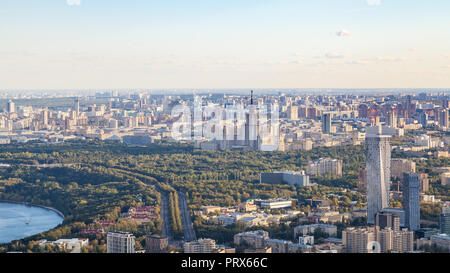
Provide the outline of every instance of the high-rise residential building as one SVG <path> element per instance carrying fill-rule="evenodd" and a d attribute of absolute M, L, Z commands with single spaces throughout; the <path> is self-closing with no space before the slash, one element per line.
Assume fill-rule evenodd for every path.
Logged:
<path fill-rule="evenodd" d="M 146 239 L 146 252 L 149 253 L 162 253 L 166 251 L 168 247 L 168 238 L 164 236 L 157 236 L 151 235 L 153 236 L 147 236 Z"/>
<path fill-rule="evenodd" d="M 7 112 L 11 114 L 11 113 L 15 113 L 15 103 L 13 101 L 9 100 L 7 104 Z"/>
<path fill-rule="evenodd" d="M 342 233 L 342 242 L 347 253 L 373 253 L 377 251 L 381 253 L 390 252 L 403 253 L 413 251 L 414 247 L 414 233 L 405 229 L 395 231 L 390 228 L 386 228 L 382 230 L 377 226 L 371 227 L 358 228 L 352 227 L 345 229 Z M 375 248 L 378 244 L 379 249 Z"/>
<path fill-rule="evenodd" d="M 212 239 L 199 239 L 199 240 L 191 242 L 186 242 L 184 245 L 184 253 L 211 253 L 215 251 L 216 249 L 216 242 Z"/>
<path fill-rule="evenodd" d="M 424 173 L 420 173 L 419 176 L 420 188 L 420 192 L 428 192 L 429 190 L 429 181 L 428 174 Z"/>
<path fill-rule="evenodd" d="M 42 125 L 48 125 L 49 113 L 49 111 L 47 110 L 43 110 L 41 113 L 41 119 Z"/>
<path fill-rule="evenodd" d="M 388 126 L 393 128 L 397 128 L 397 114 L 396 116 L 395 112 L 391 111 L 392 112 L 389 112 L 387 119 L 387 124 Z"/>
<path fill-rule="evenodd" d="M 322 115 L 322 132 L 325 134 L 330 134 L 332 130 L 332 124 L 331 115 L 330 113 L 326 113 Z"/>
<path fill-rule="evenodd" d="M 402 181 L 403 197 L 403 207 L 405 211 L 405 222 L 407 228 L 412 231 L 417 231 L 420 227 L 420 210 L 419 181 L 419 177 L 416 173 L 411 173 L 407 174 L 405 173 Z"/>
<path fill-rule="evenodd" d="M 342 241 L 344 248 L 347 253 L 372 253 L 373 249 L 370 247 L 372 242 L 377 242 L 377 227 L 358 228 L 352 227 L 342 231 Z"/>
<path fill-rule="evenodd" d="M 439 116 L 439 125 L 442 127 L 449 128 L 449 110 L 447 109 L 443 109 L 445 110 L 440 111 Z"/>
<path fill-rule="evenodd" d="M 416 164 L 413 160 L 395 158 L 391 160 L 391 177 L 398 178 L 402 179 L 404 173 L 412 173 L 416 172 Z"/>
<path fill-rule="evenodd" d="M 387 251 L 389 251 L 399 253 L 403 253 L 410 252 L 414 250 L 414 232 L 410 231 L 407 229 L 403 229 L 399 231 L 392 231 L 393 236 L 392 237 L 392 245 L 391 249 L 387 249 Z"/>
<path fill-rule="evenodd" d="M 319 175 L 324 176 L 330 174 L 328 175 L 337 176 L 342 176 L 342 168 L 343 162 L 342 160 L 327 158 L 321 158 L 320 160 L 308 162 L 307 169 L 306 171 L 308 175 Z"/>
<path fill-rule="evenodd" d="M 390 228 L 394 231 L 399 231 L 400 229 L 400 218 L 397 214 L 382 211 L 381 212 L 377 212 L 375 216 L 375 225 L 379 227 L 381 231 L 382 230 L 386 228 Z"/>
<path fill-rule="evenodd" d="M 299 118 L 298 110 L 298 106 L 290 106 L 288 109 L 288 118 L 291 120 L 298 120 Z"/>
<path fill-rule="evenodd" d="M 135 237 L 133 234 L 126 232 L 115 231 L 111 232 L 108 232 L 107 237 L 107 253 L 135 253 Z"/>
<path fill-rule="evenodd" d="M 76 115 L 79 116 L 80 114 L 80 102 L 77 98 L 77 100 L 75 100 L 75 107 Z"/>
<path fill-rule="evenodd" d="M 307 110 L 307 118 L 312 119 L 316 119 L 318 115 L 318 109 L 315 107 L 309 107 Z"/>
<path fill-rule="evenodd" d="M 366 118 L 364 119 L 368 118 L 368 114 L 369 108 L 366 104 L 362 104 L 358 106 L 358 117 L 361 118 Z"/>
<path fill-rule="evenodd" d="M 390 170 L 391 156 L 390 136 L 382 135 L 381 126 L 378 129 L 377 134 L 370 134 L 366 135 L 366 167 L 367 189 L 368 224 L 375 224 L 375 214 L 383 209 L 389 207 Z"/>
<path fill-rule="evenodd" d="M 394 235 L 391 228 L 385 228 L 387 229 L 380 230 L 377 235 L 378 235 L 377 241 L 380 245 L 380 251 L 381 253 L 385 253 L 391 250 L 392 248 L 393 243 L 393 239 Z"/>
<path fill-rule="evenodd" d="M 419 114 L 418 122 L 424 127 L 426 127 L 428 124 L 428 114 L 425 112 L 423 112 Z"/>

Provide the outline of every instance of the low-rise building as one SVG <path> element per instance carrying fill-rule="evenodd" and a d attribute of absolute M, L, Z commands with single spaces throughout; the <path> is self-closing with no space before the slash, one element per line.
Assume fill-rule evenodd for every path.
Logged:
<path fill-rule="evenodd" d="M 288 184 L 292 186 L 311 186 L 309 178 L 310 177 L 306 175 L 304 171 L 300 172 L 287 171 L 285 172 L 262 173 L 260 175 L 260 183 L 271 184 Z"/>
<path fill-rule="evenodd" d="M 325 224 L 313 224 L 309 225 L 304 225 L 298 226 L 294 228 L 294 238 L 298 238 L 298 236 L 303 235 L 314 234 L 317 228 L 318 229 L 327 234 L 331 237 L 335 237 L 337 234 L 337 226 L 333 225 Z"/>
<path fill-rule="evenodd" d="M 292 207 L 292 204 L 293 200 L 289 199 L 270 199 L 268 200 L 255 200 L 255 203 L 259 205 L 261 209 L 277 209 L 288 208 Z"/>
<path fill-rule="evenodd" d="M 146 252 L 149 253 L 162 253 L 166 251 L 168 247 L 168 238 L 164 236 L 158 236 L 152 235 L 146 237 Z"/>
<path fill-rule="evenodd" d="M 188 242 L 184 243 L 184 253 L 212 253 L 216 251 L 216 244 L 215 240 L 211 239 L 201 239 L 192 242 Z"/>
<path fill-rule="evenodd" d="M 440 234 L 436 235 L 432 235 L 430 239 L 431 239 L 431 245 L 439 248 L 445 251 L 450 252 L 450 236 L 446 234 Z"/>
<path fill-rule="evenodd" d="M 267 231 L 260 230 L 256 231 L 245 232 L 234 235 L 234 244 L 237 246 L 244 244 L 256 249 L 265 247 L 265 240 L 270 238 L 269 237 L 269 233 Z"/>

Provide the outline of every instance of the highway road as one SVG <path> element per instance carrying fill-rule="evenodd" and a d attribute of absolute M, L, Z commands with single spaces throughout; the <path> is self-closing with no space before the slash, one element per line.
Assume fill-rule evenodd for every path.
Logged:
<path fill-rule="evenodd" d="M 182 222 L 184 234 L 184 241 L 188 242 L 197 240 L 196 235 L 193 228 L 193 224 L 191 218 L 187 202 L 185 193 L 179 192 L 178 191 L 179 206 L 182 219 Z"/>
<path fill-rule="evenodd" d="M 173 233 L 171 229 L 170 221 L 169 206 L 168 197 L 166 193 L 160 192 L 161 194 L 161 199 L 162 201 L 160 213 L 161 213 L 162 226 L 162 230 L 163 236 L 168 237 L 170 244 L 173 240 Z"/>

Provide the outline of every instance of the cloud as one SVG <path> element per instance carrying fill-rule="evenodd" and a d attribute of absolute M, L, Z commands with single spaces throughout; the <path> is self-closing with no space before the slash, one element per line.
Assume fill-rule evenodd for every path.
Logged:
<path fill-rule="evenodd" d="M 346 62 L 346 64 L 351 65 L 365 65 L 366 63 L 365 61 L 357 60 L 352 60 L 354 61 L 350 61 Z"/>
<path fill-rule="evenodd" d="M 329 59 L 341 59 L 347 57 L 343 54 L 341 54 L 334 52 L 329 53 L 325 54 L 325 57 Z"/>
<path fill-rule="evenodd" d="M 381 4 L 381 0 L 366 0 L 367 4 L 371 6 L 380 6 Z"/>
<path fill-rule="evenodd" d="M 382 56 L 382 57 L 371 58 L 365 59 L 366 61 L 383 62 L 401 62 L 405 61 L 405 59 L 397 57 L 386 56 Z"/>
<path fill-rule="evenodd" d="M 336 33 L 337 36 L 342 37 L 350 36 L 353 34 L 350 31 L 343 29 L 337 32 Z"/>
<path fill-rule="evenodd" d="M 414 52 L 416 52 L 420 49 L 416 48 L 410 48 L 409 51 Z"/>
<path fill-rule="evenodd" d="M 80 6 L 81 4 L 81 0 L 67 0 L 67 5 L 72 6 Z"/>

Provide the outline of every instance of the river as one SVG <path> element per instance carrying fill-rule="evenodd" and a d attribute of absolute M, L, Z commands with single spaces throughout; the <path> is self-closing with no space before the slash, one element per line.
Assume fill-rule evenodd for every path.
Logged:
<path fill-rule="evenodd" d="M 63 222 L 63 217 L 55 211 L 41 207 L 29 206 L 23 204 L 9 203 L 4 203 L 0 202 L 0 244 L 7 243 L 16 240 L 21 239 L 47 231 L 57 226 Z"/>

